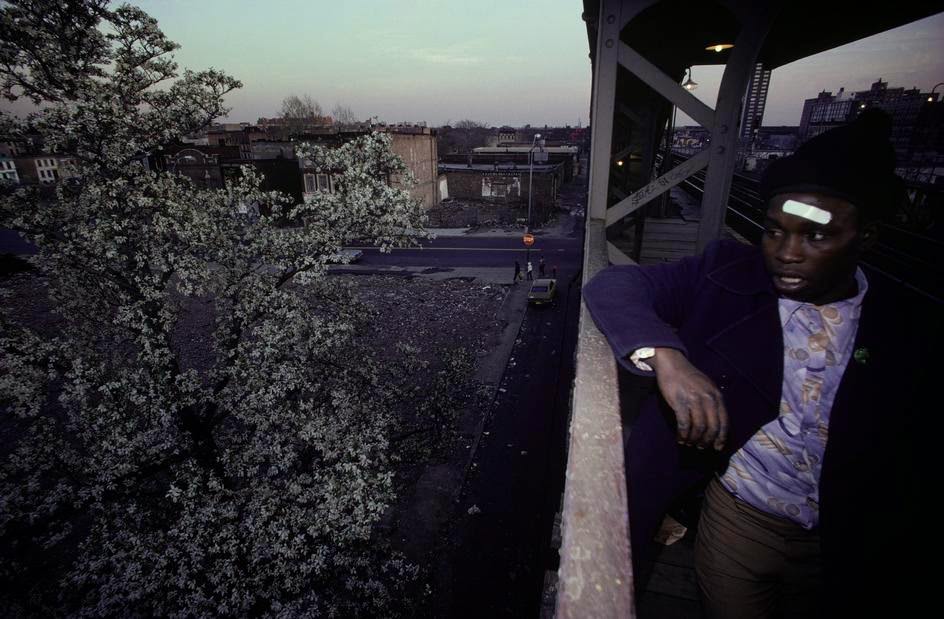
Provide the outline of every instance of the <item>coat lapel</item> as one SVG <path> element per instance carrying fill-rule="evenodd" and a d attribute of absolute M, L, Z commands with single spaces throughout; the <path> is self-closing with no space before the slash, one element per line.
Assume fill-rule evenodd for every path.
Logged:
<path fill-rule="evenodd" d="M 779 319 L 776 300 L 768 300 L 743 318 L 722 330 L 707 340 L 707 345 L 739 373 L 741 377 L 756 388 L 764 398 L 777 410 L 781 396 L 783 373 L 783 356 L 782 331 Z"/>
<path fill-rule="evenodd" d="M 731 314 L 743 316 L 734 323 L 726 325 L 719 331 L 706 339 L 706 345 L 728 363 L 772 405 L 774 411 L 779 409 L 783 376 L 783 339 L 777 300 L 759 252 L 722 267 L 708 274 L 710 280 L 741 298 L 737 307 L 730 307 Z M 729 308 L 717 308 L 718 312 Z"/>

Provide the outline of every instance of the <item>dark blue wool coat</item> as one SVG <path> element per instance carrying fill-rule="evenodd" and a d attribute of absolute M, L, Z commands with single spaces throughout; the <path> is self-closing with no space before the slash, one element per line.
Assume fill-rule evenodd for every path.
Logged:
<path fill-rule="evenodd" d="M 724 452 L 678 446 L 674 416 L 656 388 L 644 403 L 626 438 L 627 477 L 634 564 L 638 565 L 650 556 L 655 531 L 669 505 L 726 466 L 727 459 L 759 429 L 778 415 L 783 375 L 783 342 L 776 295 L 758 248 L 726 241 L 713 243 L 702 255 L 660 265 L 608 267 L 587 283 L 582 293 L 590 312 L 623 367 L 642 375 L 627 358 L 635 349 L 646 346 L 678 348 L 722 390 L 731 422 Z M 835 397 L 820 482 L 820 531 L 828 590 L 834 602 L 848 611 L 852 595 L 862 604 L 863 587 L 879 587 L 885 594 L 902 585 L 888 582 L 888 563 L 908 560 L 904 552 L 915 541 L 905 529 L 915 514 L 915 493 L 922 491 L 918 475 L 919 419 L 928 418 L 919 395 L 926 384 L 929 343 L 940 335 L 941 317 L 924 300 L 866 270 L 869 283 L 854 347 L 858 358 L 850 360 Z M 941 402 L 925 405 L 941 411 Z"/>

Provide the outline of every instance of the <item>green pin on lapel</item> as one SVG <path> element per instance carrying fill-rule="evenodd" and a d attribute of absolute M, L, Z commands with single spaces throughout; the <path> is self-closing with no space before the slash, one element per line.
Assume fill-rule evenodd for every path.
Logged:
<path fill-rule="evenodd" d="M 858 363 L 862 364 L 866 364 L 869 359 L 869 352 L 867 348 L 861 347 L 854 351 L 854 358 Z"/>

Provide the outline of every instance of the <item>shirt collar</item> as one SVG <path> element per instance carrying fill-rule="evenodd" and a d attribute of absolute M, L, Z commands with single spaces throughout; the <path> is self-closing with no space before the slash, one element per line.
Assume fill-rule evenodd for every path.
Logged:
<path fill-rule="evenodd" d="M 852 297 L 831 303 L 830 305 L 841 308 L 851 308 L 851 315 L 855 320 L 859 317 L 863 300 L 868 288 L 868 281 L 864 273 L 861 268 L 857 267 L 855 274 L 858 290 L 856 295 Z M 786 325 L 798 310 L 805 307 L 818 307 L 810 303 L 803 302 L 781 297 L 778 301 L 779 311 L 782 327 Z"/>

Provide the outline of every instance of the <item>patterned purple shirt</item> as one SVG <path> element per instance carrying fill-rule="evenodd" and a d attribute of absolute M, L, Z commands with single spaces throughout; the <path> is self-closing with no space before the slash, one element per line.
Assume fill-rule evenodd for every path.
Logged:
<path fill-rule="evenodd" d="M 851 358 L 863 299 L 869 286 L 864 275 L 859 268 L 855 274 L 859 292 L 854 297 L 823 306 L 817 306 L 781 298 L 779 303 L 784 345 L 784 373 L 779 417 L 764 426 L 734 455 L 720 481 L 730 492 L 746 503 L 767 513 L 792 520 L 808 530 L 816 527 L 819 519 L 819 482 L 822 462 L 827 442 L 830 413 L 839 383 Z"/>

